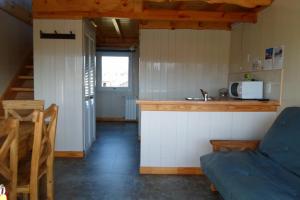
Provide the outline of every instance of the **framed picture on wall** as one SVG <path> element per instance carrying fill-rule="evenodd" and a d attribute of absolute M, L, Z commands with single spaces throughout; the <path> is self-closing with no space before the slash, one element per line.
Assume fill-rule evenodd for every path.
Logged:
<path fill-rule="evenodd" d="M 283 68 L 284 56 L 284 46 L 278 46 L 280 47 L 275 47 L 274 50 L 274 55 L 273 68 L 276 69 L 281 69 Z"/>
<path fill-rule="evenodd" d="M 266 69 L 272 69 L 273 65 L 273 58 L 274 48 L 267 48 L 265 51 L 265 57 L 264 64 L 263 68 Z"/>

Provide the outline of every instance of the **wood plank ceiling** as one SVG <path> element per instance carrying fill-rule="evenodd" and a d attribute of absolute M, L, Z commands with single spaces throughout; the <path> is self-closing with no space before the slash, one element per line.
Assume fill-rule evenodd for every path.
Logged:
<path fill-rule="evenodd" d="M 46 0 L 48 1 L 33 0 L 33 18 L 88 18 L 93 20 L 97 26 L 97 46 L 103 47 L 120 48 L 127 48 L 135 46 L 138 44 L 139 29 L 205 29 L 230 30 L 232 25 L 236 23 L 256 23 L 257 19 L 257 13 L 271 4 L 273 0 L 84 0 Z"/>

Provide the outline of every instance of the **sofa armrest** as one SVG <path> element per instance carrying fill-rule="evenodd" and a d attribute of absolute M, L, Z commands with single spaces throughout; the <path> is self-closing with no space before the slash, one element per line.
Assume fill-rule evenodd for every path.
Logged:
<path fill-rule="evenodd" d="M 239 151 L 252 150 L 256 150 L 260 142 L 259 140 L 253 140 L 249 141 L 245 140 L 210 140 L 211 145 L 212 144 L 214 153 L 215 152 L 218 151 L 230 151 L 234 150 Z"/>

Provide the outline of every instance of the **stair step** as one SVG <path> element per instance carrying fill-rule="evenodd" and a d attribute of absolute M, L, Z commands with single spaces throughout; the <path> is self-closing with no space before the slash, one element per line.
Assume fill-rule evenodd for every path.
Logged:
<path fill-rule="evenodd" d="M 25 68 L 28 69 L 33 69 L 33 65 L 26 65 Z"/>
<path fill-rule="evenodd" d="M 19 77 L 18 75 L 18 79 L 27 80 L 33 80 L 33 76 L 20 75 Z"/>
<path fill-rule="evenodd" d="M 14 87 L 10 89 L 12 90 L 10 91 L 19 92 L 34 92 L 34 89 L 33 88 L 29 88 L 25 87 L 27 88 L 23 87 Z"/>

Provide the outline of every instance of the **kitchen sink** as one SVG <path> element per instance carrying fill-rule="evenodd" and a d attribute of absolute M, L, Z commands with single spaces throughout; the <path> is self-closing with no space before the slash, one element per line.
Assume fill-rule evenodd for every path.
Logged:
<path fill-rule="evenodd" d="M 190 101 L 204 101 L 204 99 L 202 98 L 192 97 L 189 97 L 185 98 L 185 100 Z M 214 99 L 210 97 L 209 96 L 208 101 L 212 101 Z"/>

